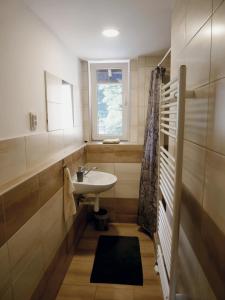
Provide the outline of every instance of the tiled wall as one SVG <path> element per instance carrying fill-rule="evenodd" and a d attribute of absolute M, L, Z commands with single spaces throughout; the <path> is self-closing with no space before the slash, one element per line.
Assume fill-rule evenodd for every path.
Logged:
<path fill-rule="evenodd" d="M 81 230 L 85 224 L 85 215 L 83 215 L 79 225 L 74 233 L 73 225 L 74 218 L 70 218 L 66 224 L 64 220 L 63 209 L 63 165 L 67 164 L 71 171 L 75 170 L 78 166 L 85 164 L 85 156 L 84 147 L 61 160 L 27 180 L 6 192 L 0 196 L 0 287 L 0 299 L 9 300 L 29 300 L 35 292 L 35 299 L 55 299 L 45 295 L 49 290 L 48 284 L 52 287 L 51 277 L 55 280 L 52 263 L 58 272 L 57 278 L 59 278 L 67 265 L 61 266 L 60 270 L 56 268 L 62 259 L 67 260 L 74 248 L 74 240 L 80 235 L 79 230 Z M 75 221 L 83 211 L 81 209 L 75 217 Z M 57 289 L 57 282 L 54 282 L 55 289 Z M 52 293 L 57 292 L 57 290 L 51 289 Z M 57 253 L 63 250 L 63 254 Z"/>
<path fill-rule="evenodd" d="M 100 200 L 100 206 L 107 209 L 109 213 L 110 221 L 115 222 L 124 222 L 135 223 L 137 220 L 138 200 L 139 194 L 139 186 L 141 166 L 141 161 L 143 154 L 143 145 L 127 145 L 122 144 L 116 145 L 88 144 L 86 148 L 87 150 L 87 166 L 90 167 L 96 166 L 98 170 L 108 172 L 116 175 L 118 180 L 115 186 L 110 190 L 102 194 Z"/>
<path fill-rule="evenodd" d="M 187 64 L 187 88 L 195 90 L 195 99 L 186 99 L 185 128 L 184 155 L 183 184 L 183 195 L 182 200 L 179 267 L 179 273 L 178 291 L 185 294 L 191 299 L 225 299 L 225 261 L 224 257 L 225 249 L 225 203 L 224 199 L 225 191 L 225 142 L 224 120 L 225 110 L 224 100 L 225 90 L 225 67 L 224 63 L 225 57 L 225 2 L 221 0 L 200 0 L 196 1 L 178 0 L 174 2 L 172 22 L 172 62 L 171 71 L 172 77 L 176 75 L 179 64 Z"/>
<path fill-rule="evenodd" d="M 143 144 L 144 138 L 144 129 L 146 118 L 148 99 L 150 80 L 151 71 L 157 66 L 162 57 L 160 56 L 153 57 L 151 56 L 142 56 L 131 60 L 130 65 L 130 105 L 129 110 L 130 127 L 129 125 L 130 131 L 129 142 L 135 144 Z M 90 141 L 91 139 L 91 127 L 90 120 L 89 101 L 88 96 L 89 98 L 88 70 L 88 64 L 85 60 L 82 63 L 82 97 L 83 101 L 84 123 L 84 136 L 85 140 Z M 165 67 L 169 69 L 170 65 L 168 60 L 166 60 L 163 65 Z"/>
<path fill-rule="evenodd" d="M 60 130 L 52 132 L 32 135 L 5 140 L 0 141 L 0 188 L 8 184 L 10 187 L 10 182 L 26 175 L 42 168 L 55 160 L 64 158 L 66 154 L 75 150 L 82 146 L 82 132 L 79 127 L 74 127 L 73 129 L 67 130 Z"/>

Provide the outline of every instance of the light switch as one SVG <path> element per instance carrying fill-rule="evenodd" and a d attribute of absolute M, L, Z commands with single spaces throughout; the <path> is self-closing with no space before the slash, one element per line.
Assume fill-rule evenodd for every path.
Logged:
<path fill-rule="evenodd" d="M 30 130 L 35 131 L 37 127 L 37 115 L 32 113 L 29 113 L 30 121 Z"/>

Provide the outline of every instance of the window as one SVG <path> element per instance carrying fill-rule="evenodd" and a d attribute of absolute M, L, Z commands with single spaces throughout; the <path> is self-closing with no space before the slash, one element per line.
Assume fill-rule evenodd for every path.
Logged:
<path fill-rule="evenodd" d="M 91 112 L 92 122 L 92 140 L 101 140 L 105 138 L 119 138 L 122 140 L 127 140 L 128 136 L 128 82 L 129 62 L 107 63 L 101 63 L 91 62 L 89 65 L 90 74 L 89 79 L 90 77 Z"/>

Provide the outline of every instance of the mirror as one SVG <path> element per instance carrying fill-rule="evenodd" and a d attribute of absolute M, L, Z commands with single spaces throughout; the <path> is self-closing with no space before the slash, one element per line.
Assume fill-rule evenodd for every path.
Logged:
<path fill-rule="evenodd" d="M 69 128 L 74 128 L 74 108 L 73 89 L 73 85 L 45 71 L 45 80 L 46 96 L 47 128 L 48 131 L 52 131 Z"/>

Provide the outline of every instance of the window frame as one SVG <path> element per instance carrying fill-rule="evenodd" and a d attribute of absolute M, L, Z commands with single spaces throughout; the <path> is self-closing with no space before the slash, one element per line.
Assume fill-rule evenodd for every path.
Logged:
<path fill-rule="evenodd" d="M 104 62 L 100 61 L 89 61 L 89 102 L 90 106 L 91 126 L 91 137 L 93 141 L 101 141 L 108 138 L 119 138 L 123 141 L 128 141 L 129 133 L 129 106 L 130 108 L 129 101 L 129 90 L 130 68 L 130 64 L 128 60 L 118 61 L 108 61 Z M 97 84 L 96 71 L 100 69 L 122 69 L 122 84 L 123 88 L 122 103 L 123 108 L 122 113 L 122 120 L 123 132 L 122 136 L 109 135 L 99 134 L 97 132 Z"/>

